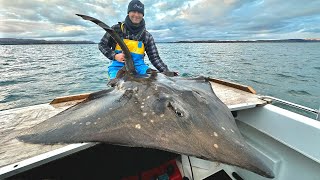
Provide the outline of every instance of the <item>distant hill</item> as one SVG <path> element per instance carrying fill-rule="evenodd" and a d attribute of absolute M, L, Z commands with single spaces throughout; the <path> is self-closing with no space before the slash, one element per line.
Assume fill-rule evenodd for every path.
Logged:
<path fill-rule="evenodd" d="M 55 40 L 51 41 L 43 40 L 25 39 L 7 38 L 0 38 L 0 45 L 22 45 L 39 44 L 95 44 L 95 42 L 89 41 L 61 41 Z"/>
<path fill-rule="evenodd" d="M 290 39 L 270 40 L 196 40 L 192 41 L 190 40 L 170 42 L 156 42 L 159 43 L 256 43 L 277 42 L 281 43 L 288 42 L 320 42 L 320 39 L 316 38 L 318 39 Z M 44 40 L 26 39 L 6 38 L 0 38 L 0 45 L 20 45 L 41 44 L 96 44 L 95 42 L 91 41 L 69 41 L 53 40 L 47 41 L 49 40 Z"/>
<path fill-rule="evenodd" d="M 320 39 L 281 39 L 279 40 L 205 40 L 187 41 L 181 41 L 171 42 L 174 43 L 260 43 L 273 42 L 277 42 L 281 43 L 286 42 L 320 42 Z"/>

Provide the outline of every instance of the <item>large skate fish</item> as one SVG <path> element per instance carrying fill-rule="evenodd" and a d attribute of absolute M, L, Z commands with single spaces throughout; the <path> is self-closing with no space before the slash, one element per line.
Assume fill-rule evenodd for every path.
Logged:
<path fill-rule="evenodd" d="M 161 73 L 152 72 L 149 77 L 137 77 L 132 59 L 129 50 L 114 30 L 99 20 L 85 15 L 80 15 L 83 19 L 92 21 L 107 31 L 121 47 L 126 57 L 125 69 L 119 72 L 116 79 L 112 83 L 113 88 L 91 94 L 86 100 L 54 116 L 30 129 L 28 133 L 18 138 L 24 142 L 45 144 L 91 142 L 101 142 L 136 147 L 153 148 L 192 156 L 237 166 L 269 178 L 274 176 L 272 171 L 267 167 L 247 144 L 241 134 L 229 109 L 214 93 L 208 80 L 203 77 L 188 79 L 177 77 L 169 77 Z"/>

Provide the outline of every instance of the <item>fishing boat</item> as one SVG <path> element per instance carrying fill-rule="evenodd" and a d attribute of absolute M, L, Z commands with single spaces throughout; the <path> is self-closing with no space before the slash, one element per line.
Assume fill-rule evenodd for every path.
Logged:
<path fill-rule="evenodd" d="M 193 157 L 156 150 L 140 148 L 134 148 L 96 143 L 89 143 L 46 145 L 24 143 L 17 140 L 18 136 L 29 128 L 86 99 L 90 93 L 56 98 L 50 103 L 0 111 L 0 179 L 61 179 L 62 177 L 84 179 L 102 177 L 106 179 L 113 179 L 115 174 L 122 174 L 128 177 L 139 171 L 143 170 L 173 161 L 179 172 L 179 177 L 183 177 L 196 180 L 203 179 L 261 180 L 268 179 L 254 173 L 237 167 Z M 276 98 L 257 94 L 253 88 L 239 84 L 213 78 L 209 78 L 212 88 L 218 97 L 228 106 L 236 120 L 237 126 L 247 142 L 272 170 L 277 180 L 298 179 L 311 180 L 320 179 L 320 131 L 319 110 L 313 109 Z M 311 118 L 296 112 L 292 108 L 309 113 L 316 118 Z M 281 104 L 280 108 L 277 104 Z"/>

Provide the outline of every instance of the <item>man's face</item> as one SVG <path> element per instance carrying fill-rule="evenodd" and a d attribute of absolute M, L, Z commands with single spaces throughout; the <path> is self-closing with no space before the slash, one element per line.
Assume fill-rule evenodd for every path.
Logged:
<path fill-rule="evenodd" d="M 137 11 L 130 11 L 128 15 L 129 15 L 129 17 L 133 24 L 138 24 L 142 21 L 143 15 L 143 14 Z"/>

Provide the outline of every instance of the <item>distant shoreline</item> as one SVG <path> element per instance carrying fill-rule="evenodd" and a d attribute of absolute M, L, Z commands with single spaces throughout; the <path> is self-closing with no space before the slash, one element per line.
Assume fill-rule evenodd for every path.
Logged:
<path fill-rule="evenodd" d="M 306 42 L 320 42 L 320 39 L 282 39 L 278 40 L 207 40 L 189 41 L 183 41 L 169 42 L 172 43 L 269 43 L 271 42 L 280 43 L 295 42 L 293 43 Z"/>
<path fill-rule="evenodd" d="M 51 41 L 43 40 L 25 39 L 7 38 L 0 38 L 0 45 L 29 45 L 46 44 L 96 44 L 95 42 L 89 41 L 61 41 L 57 40 Z"/>
<path fill-rule="evenodd" d="M 313 43 L 316 42 L 320 42 L 320 39 L 280 39 L 278 40 L 203 40 L 187 41 L 183 41 L 163 42 L 155 42 L 158 43 L 294 43 L 309 42 Z M 7 38 L 0 38 L 0 45 L 37 45 L 42 44 L 46 45 L 51 44 L 97 44 L 96 42 L 90 41 L 71 41 L 53 40 L 51 41 L 45 40 L 25 39 Z"/>

